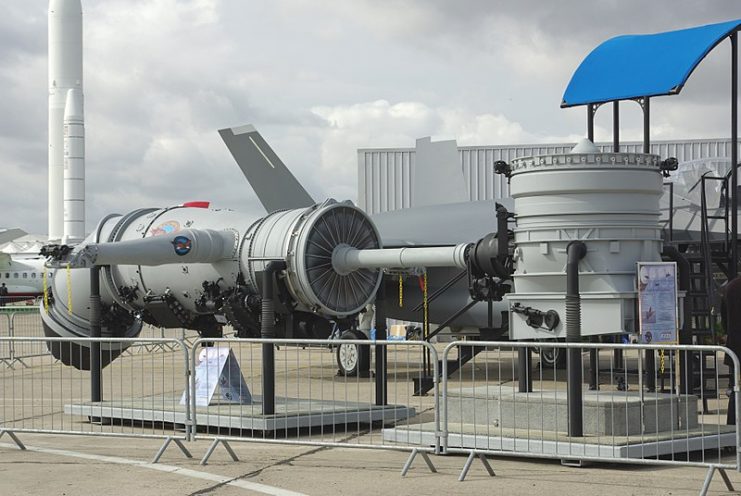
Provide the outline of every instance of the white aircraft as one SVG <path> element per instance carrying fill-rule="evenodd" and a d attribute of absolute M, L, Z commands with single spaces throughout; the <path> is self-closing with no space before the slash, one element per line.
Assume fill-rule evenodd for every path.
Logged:
<path fill-rule="evenodd" d="M 0 285 L 4 284 L 9 294 L 1 297 L 0 305 L 33 299 L 43 295 L 43 281 L 44 265 L 45 259 L 41 257 L 36 258 L 14 259 L 8 254 L 0 253 Z"/>

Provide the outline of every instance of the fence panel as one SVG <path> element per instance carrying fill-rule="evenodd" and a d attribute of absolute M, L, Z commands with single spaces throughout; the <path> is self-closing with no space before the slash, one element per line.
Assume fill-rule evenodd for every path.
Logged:
<path fill-rule="evenodd" d="M 26 367 L 0 370 L 0 432 L 21 433 L 39 433 L 160 438 L 167 440 L 162 450 L 173 440 L 184 449 L 180 441 L 189 438 L 190 423 L 189 394 L 187 383 L 189 353 L 185 345 L 176 339 L 118 339 L 30 338 L 17 336 L 13 338 L 0 338 L 0 342 L 11 342 L 20 349 L 36 349 L 54 347 L 59 360 L 49 352 L 26 360 Z M 88 369 L 94 342 L 100 345 L 99 357 L 102 364 L 100 398 L 96 398 L 92 390 L 92 373 L 88 370 L 81 370 L 63 363 L 75 359 Z M 177 351 L 172 353 L 145 353 L 130 355 L 123 352 L 132 345 L 147 346 L 165 346 Z"/>
<path fill-rule="evenodd" d="M 137 337 L 145 340 L 150 339 L 176 339 L 183 342 L 190 348 L 199 336 L 198 331 L 181 328 L 174 329 L 157 327 L 148 324 L 144 324 L 140 333 Z M 139 344 L 132 345 L 124 352 L 128 354 L 143 353 L 148 353 L 160 351 L 177 351 L 179 347 L 174 345 L 169 341 L 158 343 L 148 344 L 144 341 Z"/>
<path fill-rule="evenodd" d="M 198 427 L 195 437 L 213 439 L 212 447 L 203 459 L 204 464 L 219 442 L 224 442 L 232 457 L 236 458 L 226 441 L 236 440 L 254 442 L 413 450 L 413 456 L 419 453 L 430 463 L 426 452 L 435 451 L 439 445 L 437 394 L 438 361 L 436 349 L 427 343 L 416 341 L 388 341 L 342 340 L 342 344 L 349 353 L 356 353 L 360 364 L 370 360 L 369 351 L 373 349 L 374 360 L 369 363 L 372 371 L 379 351 L 385 351 L 387 359 L 386 401 L 377 387 L 376 377 L 360 374 L 349 376 L 338 372 L 336 353 L 337 341 L 298 340 L 276 339 L 200 339 L 195 343 L 191 360 L 192 375 L 193 420 Z M 275 406 L 273 415 L 266 407 L 263 379 L 263 345 L 274 347 L 275 379 Z M 423 355 L 429 353 L 429 378 L 436 383 L 428 396 L 414 396 L 414 379 L 422 380 L 426 375 L 423 366 Z M 432 429 L 436 439 L 426 446 L 418 445 L 419 434 L 424 429 Z M 220 385 L 209 403 L 208 397 L 217 379 Z M 391 429 L 404 427 L 404 433 L 390 436 Z M 219 357 L 235 364 L 216 364 Z"/>
<path fill-rule="evenodd" d="M 518 361 L 542 351 L 543 343 L 453 342 L 443 352 L 442 413 L 443 451 L 447 453 L 469 453 L 468 467 L 475 454 L 490 454 L 561 459 L 566 462 L 601 461 L 640 464 L 674 464 L 738 470 L 741 441 L 738 429 L 738 359 L 730 350 L 717 346 L 633 345 L 549 343 L 547 351 L 551 357 L 576 349 L 577 362 L 582 372 L 576 391 L 582 394 L 581 424 L 568 402 L 567 370 L 558 368 L 559 359 L 546 366 L 541 359 L 535 366 L 521 368 Z M 474 357 L 469 363 L 455 370 L 455 354 L 467 356 L 465 347 L 472 347 Z M 582 426 L 582 436 L 578 435 L 577 423 Z"/>
<path fill-rule="evenodd" d="M 4 367 L 13 367 L 13 356 L 11 342 L 7 340 L 3 341 L 0 341 L 0 364 Z M 11 314 L 3 312 L 0 315 L 0 338 L 6 338 L 11 336 Z"/>
<path fill-rule="evenodd" d="M 44 337 L 43 327 L 40 312 L 37 308 L 21 312 L 13 312 L 11 315 L 11 336 L 25 338 L 30 337 L 37 338 Z M 14 360 L 21 364 L 26 364 L 27 360 L 36 357 L 44 356 L 48 354 L 48 349 L 43 341 L 39 340 L 21 340 L 12 342 L 14 354 Z"/>

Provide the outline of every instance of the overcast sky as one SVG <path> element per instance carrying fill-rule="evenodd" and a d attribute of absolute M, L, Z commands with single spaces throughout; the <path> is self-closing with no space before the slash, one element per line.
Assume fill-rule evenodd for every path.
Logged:
<path fill-rule="evenodd" d="M 574 140 L 585 134 L 584 109 L 559 109 L 562 93 L 579 62 L 599 43 L 617 34 L 657 32 L 741 17 L 741 3 L 736 0 L 516 0 L 393 0 L 84 0 L 84 80 L 87 144 L 87 228 L 91 230 L 103 214 L 201 199 L 256 216 L 263 210 L 215 130 L 252 122 L 315 198 L 356 199 L 357 147 L 412 146 L 417 137 L 453 138 L 466 145 Z M 3 102 L 0 123 L 0 225 L 45 234 L 47 226 L 47 1 L 5 0 L 0 18 L 0 88 Z M 729 43 L 724 41 L 699 68 L 679 97 L 664 97 L 652 101 L 653 140 L 728 136 Z M 623 137 L 638 140 L 641 135 L 639 106 L 623 104 Z M 597 113 L 597 139 L 611 139 L 611 111 Z"/>

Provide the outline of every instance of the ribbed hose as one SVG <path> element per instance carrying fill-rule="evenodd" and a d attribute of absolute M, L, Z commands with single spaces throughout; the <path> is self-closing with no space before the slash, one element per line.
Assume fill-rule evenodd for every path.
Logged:
<path fill-rule="evenodd" d="M 274 302 L 272 296 L 270 297 L 263 296 L 261 308 L 261 337 L 268 339 L 275 337 L 275 327 Z"/>
<path fill-rule="evenodd" d="M 580 241 L 572 241 L 567 246 L 567 277 L 566 300 L 566 337 L 568 342 L 579 342 L 581 338 L 581 310 L 579 290 L 579 262 L 587 253 L 586 245 Z M 567 355 L 567 392 L 568 414 L 568 432 L 570 437 L 583 437 L 583 409 L 581 348 L 569 348 Z"/>
<path fill-rule="evenodd" d="M 262 301 L 261 310 L 261 337 L 264 339 L 271 339 L 275 337 L 275 318 L 273 296 L 273 282 L 275 273 L 286 268 L 286 263 L 283 261 L 271 261 L 265 267 L 263 274 Z M 274 343 L 263 343 L 262 347 L 263 389 L 263 415 L 273 415 L 275 412 L 275 374 Z"/>
<path fill-rule="evenodd" d="M 568 342 L 575 342 L 579 340 L 581 336 L 581 300 L 579 295 L 567 294 L 565 299 L 566 311 L 566 338 Z"/>
<path fill-rule="evenodd" d="M 102 314 L 101 309 L 101 298 L 99 294 L 97 295 L 90 295 L 90 324 L 91 328 L 99 327 L 101 324 L 101 318 Z M 93 337 L 100 337 L 98 336 L 90 336 Z"/>
<path fill-rule="evenodd" d="M 580 241 L 572 241 L 567 246 L 567 265 L 566 269 L 567 273 L 566 302 L 566 337 L 568 342 L 576 342 L 580 340 L 581 336 L 581 312 L 579 286 L 579 262 L 586 255 L 587 251 L 586 245 Z"/>

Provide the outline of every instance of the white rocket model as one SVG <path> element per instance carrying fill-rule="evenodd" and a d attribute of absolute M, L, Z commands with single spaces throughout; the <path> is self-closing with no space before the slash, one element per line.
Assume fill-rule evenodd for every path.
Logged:
<path fill-rule="evenodd" d="M 64 116 L 69 90 L 75 90 L 79 94 L 72 97 L 72 104 L 79 102 L 79 108 L 70 110 L 70 115 L 74 115 L 82 128 L 83 69 L 82 58 L 82 10 L 80 0 L 49 0 L 48 32 L 49 80 L 49 105 L 48 128 L 49 149 L 48 162 L 49 169 L 48 188 L 48 221 L 49 239 L 56 240 L 62 239 L 65 233 L 64 196 L 65 161 L 64 156 Z M 84 167 L 79 167 L 82 162 L 76 162 L 76 173 L 69 176 L 84 189 Z M 84 219 L 74 219 L 70 216 L 70 226 L 79 224 L 84 231 Z M 84 212 L 84 201 L 80 201 L 73 211 Z M 82 152 L 82 136 L 74 147 Z M 70 192 L 69 198 L 82 199 L 80 195 Z M 83 157 L 74 157 L 77 161 Z M 70 232 L 69 237 L 75 236 Z"/>
<path fill-rule="evenodd" d="M 63 189 L 64 231 L 62 242 L 66 244 L 77 244 L 85 238 L 85 169 L 84 158 L 85 154 L 84 133 L 84 113 L 82 92 L 77 89 L 70 89 L 67 93 L 64 115 L 64 185 Z"/>

